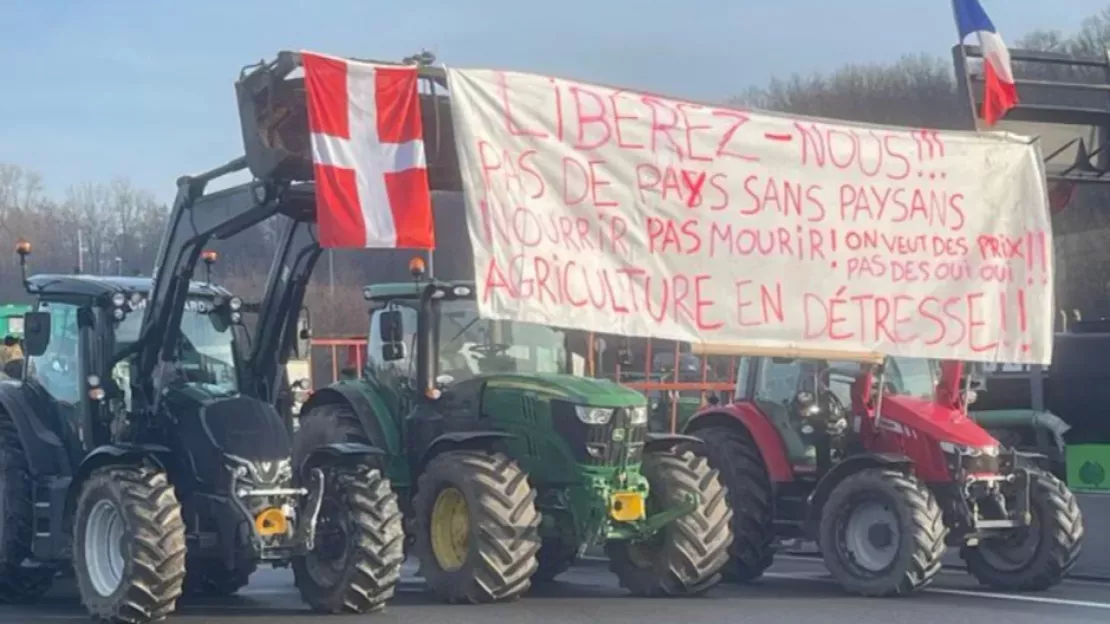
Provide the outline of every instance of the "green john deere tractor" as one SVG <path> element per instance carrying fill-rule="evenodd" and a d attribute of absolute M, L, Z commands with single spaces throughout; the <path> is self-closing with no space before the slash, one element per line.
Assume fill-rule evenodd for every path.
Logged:
<path fill-rule="evenodd" d="M 414 282 L 372 285 L 363 290 L 372 307 L 365 379 L 340 382 L 314 393 L 302 409 L 294 453 L 328 442 L 366 442 L 387 450 L 386 471 L 405 509 L 408 553 L 414 554 L 429 588 L 445 601 L 480 603 L 515 599 L 535 582 L 552 580 L 592 545 L 603 544 L 622 586 L 640 596 L 700 594 L 718 582 L 732 537 L 729 527 L 732 513 L 716 471 L 688 447 L 699 442 L 686 436 L 649 433 L 646 397 L 614 382 L 570 375 L 573 358 L 566 333 L 549 327 L 480 318 L 471 282 L 446 282 L 424 279 L 422 262 L 414 263 Z"/>

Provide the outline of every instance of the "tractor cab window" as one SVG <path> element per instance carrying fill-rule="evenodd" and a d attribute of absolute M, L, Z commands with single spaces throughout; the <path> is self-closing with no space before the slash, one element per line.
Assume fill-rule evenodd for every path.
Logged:
<path fill-rule="evenodd" d="M 558 373 L 565 371 L 567 363 L 566 332 L 541 325 L 484 319 L 479 316 L 476 301 L 459 299 L 439 302 L 436 308 L 438 327 L 438 373 L 459 381 L 485 373 L 507 372 L 512 373 Z"/>
<path fill-rule="evenodd" d="M 887 385 L 886 391 L 901 395 L 924 399 L 932 399 L 935 394 L 936 385 L 939 376 L 937 368 L 938 362 L 931 360 L 919 358 L 893 357 L 888 359 L 885 368 L 885 374 Z"/>
<path fill-rule="evenodd" d="M 56 400 L 63 403 L 76 404 L 81 400 L 80 370 L 78 359 L 79 331 L 77 317 L 78 306 L 70 304 L 41 302 L 38 311 L 50 312 L 50 338 L 46 350 L 42 355 L 29 357 L 27 363 L 29 377 L 37 381 L 46 392 Z"/>
<path fill-rule="evenodd" d="M 173 374 L 178 382 L 195 386 L 215 396 L 233 395 L 238 392 L 234 346 L 234 331 L 226 316 L 220 311 L 213 311 L 211 301 L 200 297 L 187 300 L 182 317 L 174 361 Z M 115 327 L 115 348 L 117 353 L 127 348 L 139 338 L 145 299 Z M 113 375 L 119 376 L 119 371 L 113 371 Z"/>

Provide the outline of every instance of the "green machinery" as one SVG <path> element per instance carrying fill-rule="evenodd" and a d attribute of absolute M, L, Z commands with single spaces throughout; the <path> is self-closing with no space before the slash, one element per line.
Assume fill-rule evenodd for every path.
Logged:
<path fill-rule="evenodd" d="M 554 328 L 480 318 L 472 282 L 426 280 L 419 257 L 411 265 L 414 282 L 370 285 L 363 290 L 371 308 L 368 363 L 362 380 L 342 381 L 315 392 L 303 408 L 294 450 L 339 441 L 371 443 L 387 451 L 387 473 L 404 504 L 409 552 L 419 560 L 421 573 L 435 593 L 448 602 L 487 602 L 514 599 L 534 582 L 554 579 L 590 546 L 603 544 L 622 586 L 638 595 L 686 595 L 704 592 L 718 581 L 732 537 L 729 527 L 732 513 L 716 471 L 688 447 L 698 441 L 685 436 L 648 432 L 648 408 L 644 395 L 613 382 L 570 375 L 572 357 L 567 333 Z"/>
<path fill-rule="evenodd" d="M 0 337 L 8 336 L 10 335 L 19 338 L 23 336 L 23 315 L 27 312 L 31 311 L 31 306 L 22 304 L 4 304 L 0 306 Z"/>

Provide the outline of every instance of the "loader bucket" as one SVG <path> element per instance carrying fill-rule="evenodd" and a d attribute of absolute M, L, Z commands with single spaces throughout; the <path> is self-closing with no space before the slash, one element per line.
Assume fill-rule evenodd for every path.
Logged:
<path fill-rule="evenodd" d="M 247 68 L 236 83 L 236 88 L 246 159 L 252 175 L 259 179 L 275 179 L 299 182 L 314 180 L 308 127 L 304 80 L 302 76 L 300 54 L 282 51 L 274 61 Z M 442 76 L 429 69 L 427 79 L 422 81 L 421 103 L 430 186 L 432 190 L 459 191 L 461 187 L 449 102 Z M 433 80 L 437 81 L 434 96 L 426 88 Z"/>

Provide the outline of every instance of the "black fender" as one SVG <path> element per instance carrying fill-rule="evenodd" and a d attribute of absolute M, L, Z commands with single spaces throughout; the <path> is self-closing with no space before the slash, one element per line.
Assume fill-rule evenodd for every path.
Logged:
<path fill-rule="evenodd" d="M 313 448 L 305 457 L 298 469 L 300 475 L 307 477 L 310 470 L 322 464 L 339 465 L 351 467 L 366 463 L 369 458 L 375 459 L 387 455 L 383 449 L 366 444 L 350 442 L 333 442 Z M 378 464 L 374 460 L 372 464 Z"/>
<path fill-rule="evenodd" d="M 805 528 L 807 533 L 812 536 L 816 536 L 816 531 L 821 517 L 824 504 L 835 487 L 846 478 L 862 470 L 872 468 L 885 467 L 899 469 L 908 474 L 912 472 L 914 461 L 905 455 L 896 453 L 866 453 L 849 457 L 838 463 L 821 478 L 808 498 L 808 509 Z"/>
<path fill-rule="evenodd" d="M 47 426 L 35 411 L 27 390 L 22 383 L 2 383 L 0 387 L 0 407 L 11 419 L 25 453 L 29 471 L 33 477 L 48 476 L 68 476 L 72 474 L 72 467 L 64 444 L 61 438 Z"/>
<path fill-rule="evenodd" d="M 94 470 L 111 465 L 136 465 L 145 462 L 151 463 L 163 470 L 167 469 L 172 459 L 172 450 L 167 446 L 155 444 L 139 444 L 119 443 L 99 446 L 86 455 L 79 466 L 70 484 L 66 504 L 66 518 L 72 513 L 84 481 L 89 477 Z"/>
<path fill-rule="evenodd" d="M 485 431 L 451 432 L 443 434 L 435 438 L 421 455 L 414 474 L 414 478 L 422 472 L 429 461 L 437 455 L 447 450 L 464 449 L 472 449 L 489 450 L 494 442 L 518 438 L 519 436 L 506 432 L 489 430 Z"/>
<path fill-rule="evenodd" d="M 689 444 L 700 445 L 704 442 L 695 436 L 683 434 L 661 433 L 648 432 L 645 436 L 644 453 L 670 450 L 681 444 Z"/>
<path fill-rule="evenodd" d="M 345 404 L 351 408 L 358 418 L 363 430 L 371 444 L 388 450 L 389 437 L 382 429 L 381 423 L 376 415 L 375 407 L 365 389 L 352 383 L 335 383 L 312 393 L 308 400 L 302 405 L 299 417 L 303 425 L 306 418 L 310 416 L 312 410 L 325 405 Z"/>

